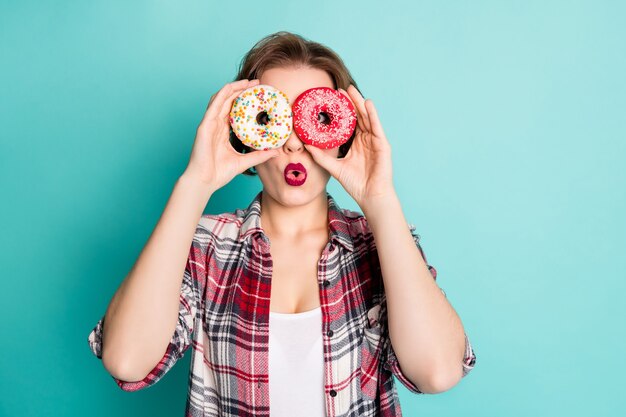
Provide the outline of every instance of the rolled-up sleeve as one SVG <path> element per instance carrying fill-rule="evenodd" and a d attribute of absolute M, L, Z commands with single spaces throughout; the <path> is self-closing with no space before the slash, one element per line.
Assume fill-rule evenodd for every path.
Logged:
<path fill-rule="evenodd" d="M 192 343 L 192 337 L 198 316 L 201 312 L 201 297 L 204 280 L 206 276 L 206 244 L 198 238 L 204 231 L 197 228 L 189 253 L 179 296 L 179 305 L 178 320 L 173 334 L 162 358 L 148 374 L 145 378 L 139 381 L 125 381 L 110 375 L 123 391 L 136 391 L 155 384 L 167 373 L 184 354 Z M 97 358 L 102 359 L 102 349 L 103 329 L 105 324 L 105 316 L 102 316 L 88 336 L 88 343 L 92 352 Z"/>
<path fill-rule="evenodd" d="M 384 368 L 391 371 L 396 378 L 410 391 L 416 393 L 423 393 L 403 372 L 389 339 L 386 340 Z M 467 334 L 464 334 L 465 340 L 465 351 L 463 360 L 461 364 L 463 372 L 461 377 L 465 377 L 474 367 L 476 361 L 476 357 Z"/>

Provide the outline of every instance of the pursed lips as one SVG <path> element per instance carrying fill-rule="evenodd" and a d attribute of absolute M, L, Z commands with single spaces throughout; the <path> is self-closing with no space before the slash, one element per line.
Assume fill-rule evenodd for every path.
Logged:
<path fill-rule="evenodd" d="M 285 167 L 284 172 L 284 174 L 287 175 L 291 173 L 292 174 L 297 177 L 301 174 L 305 176 L 307 172 L 305 167 L 300 163 L 290 163 Z"/>

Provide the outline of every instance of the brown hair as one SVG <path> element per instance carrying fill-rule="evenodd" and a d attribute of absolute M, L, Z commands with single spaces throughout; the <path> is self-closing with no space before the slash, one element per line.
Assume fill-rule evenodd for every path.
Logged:
<path fill-rule="evenodd" d="M 258 79 L 266 69 L 295 65 L 303 65 L 326 71 L 331 76 L 335 89 L 341 88 L 345 90 L 352 84 L 358 89 L 357 85 L 343 61 L 333 50 L 319 43 L 308 40 L 299 35 L 285 31 L 281 31 L 269 35 L 257 42 L 251 50 L 247 52 L 240 63 L 238 73 L 234 81 L 245 79 Z M 237 137 L 231 129 L 230 134 L 230 142 L 239 153 L 246 153 L 254 150 L 243 144 Z M 354 139 L 354 132 L 349 140 L 339 147 L 339 158 L 345 157 Z M 252 176 L 257 175 L 255 168 L 251 167 L 242 174 Z"/>

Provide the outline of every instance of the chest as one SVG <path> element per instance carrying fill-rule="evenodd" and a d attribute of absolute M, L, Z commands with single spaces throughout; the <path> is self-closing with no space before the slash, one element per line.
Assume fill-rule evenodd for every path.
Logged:
<path fill-rule="evenodd" d="M 322 306 L 321 333 L 324 357 L 323 386 L 326 405 L 336 416 L 359 415 L 378 415 L 377 407 L 381 403 L 375 400 L 383 388 L 387 390 L 392 389 L 387 381 L 378 360 L 382 357 L 381 333 L 375 330 L 365 331 L 368 324 L 368 310 L 381 301 L 380 295 L 371 291 L 380 285 L 372 285 L 376 264 L 360 246 L 352 253 L 335 240 L 329 245 L 328 236 L 324 235 L 316 240 L 281 241 L 269 235 L 269 241 L 259 238 L 249 247 L 226 254 L 218 249 L 213 253 L 206 268 L 212 276 L 206 281 L 208 286 L 202 346 L 203 352 L 198 369 L 209 364 L 205 375 L 216 375 L 216 387 L 237 387 L 237 401 L 243 404 L 261 404 L 269 411 L 270 385 L 270 319 L 268 311 L 291 313 L 309 311 Z M 257 412 L 253 415 L 270 415 Z"/>
<path fill-rule="evenodd" d="M 273 239 L 270 251 L 273 263 L 271 282 L 270 311 L 284 313 L 297 313 L 311 310 L 320 306 L 318 275 L 318 264 L 322 253 L 328 241 L 328 236 L 324 234 L 301 239 L 297 241 Z"/>

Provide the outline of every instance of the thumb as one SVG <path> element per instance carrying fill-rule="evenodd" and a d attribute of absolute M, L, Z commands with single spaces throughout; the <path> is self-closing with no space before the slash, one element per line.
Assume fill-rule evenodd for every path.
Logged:
<path fill-rule="evenodd" d="M 244 154 L 241 156 L 242 160 L 243 171 L 251 167 L 262 163 L 270 159 L 279 155 L 279 150 L 257 151 L 259 150 Z"/>
<path fill-rule="evenodd" d="M 314 160 L 316 162 L 331 174 L 333 177 L 338 178 L 339 172 L 340 171 L 339 166 L 340 162 L 335 158 L 326 154 L 320 149 L 314 146 L 308 144 L 304 144 L 306 150 L 310 153 Z"/>

